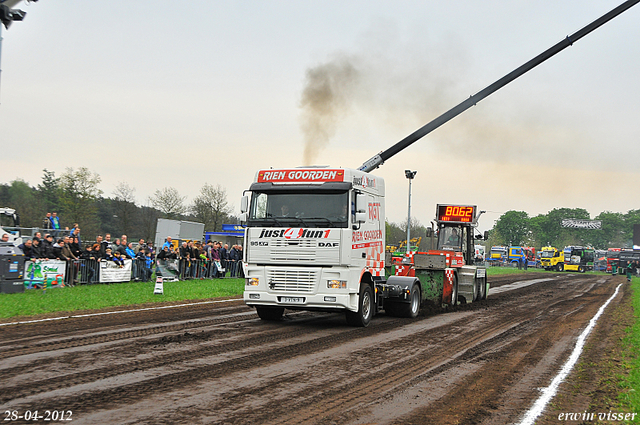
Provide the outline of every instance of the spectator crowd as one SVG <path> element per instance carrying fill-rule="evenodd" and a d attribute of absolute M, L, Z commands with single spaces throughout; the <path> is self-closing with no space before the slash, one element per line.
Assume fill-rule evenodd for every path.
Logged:
<path fill-rule="evenodd" d="M 158 252 L 151 241 L 147 242 L 140 238 L 137 243 L 131 242 L 125 234 L 113 241 L 111 234 L 97 235 L 95 242 L 82 242 L 80 228 L 77 223 L 70 228 L 61 229 L 59 216 L 55 212 L 46 214 L 42 224 L 42 232 L 36 232 L 32 238 L 25 241 L 17 247 L 24 253 L 25 261 L 46 260 L 61 260 L 67 263 L 65 283 L 71 286 L 80 283 L 97 283 L 99 278 L 100 261 L 113 262 L 116 267 L 124 267 L 124 260 L 132 259 L 132 280 L 149 281 L 155 271 L 157 275 L 162 275 L 162 269 L 174 271 L 172 276 L 180 279 L 238 277 L 243 277 L 241 264 L 242 258 L 242 245 L 233 245 L 230 249 L 228 244 L 210 240 L 206 243 L 190 241 L 179 244 L 169 236 Z M 2 242 L 8 242 L 8 233 L 2 236 Z"/>

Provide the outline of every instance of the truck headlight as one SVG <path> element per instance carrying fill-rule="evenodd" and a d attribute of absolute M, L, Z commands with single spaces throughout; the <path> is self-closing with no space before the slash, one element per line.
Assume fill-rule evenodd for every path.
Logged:
<path fill-rule="evenodd" d="M 345 289 L 346 287 L 346 281 L 342 280 L 331 280 L 327 281 L 327 288 L 332 289 Z"/>
<path fill-rule="evenodd" d="M 246 281 L 246 286 L 258 286 L 259 282 L 259 280 L 257 277 L 253 277 L 251 278 L 247 278 Z"/>

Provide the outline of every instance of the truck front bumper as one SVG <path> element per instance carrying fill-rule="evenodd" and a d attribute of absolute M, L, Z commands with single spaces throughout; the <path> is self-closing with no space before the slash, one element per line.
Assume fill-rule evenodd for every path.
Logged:
<path fill-rule="evenodd" d="M 345 310 L 357 311 L 357 294 L 337 294 L 333 293 L 313 294 L 299 294 L 295 293 L 279 294 L 268 293 L 263 291 L 258 291 L 246 288 L 244 294 L 244 303 L 250 306 L 264 306 L 281 307 L 293 309 L 322 310 Z"/>

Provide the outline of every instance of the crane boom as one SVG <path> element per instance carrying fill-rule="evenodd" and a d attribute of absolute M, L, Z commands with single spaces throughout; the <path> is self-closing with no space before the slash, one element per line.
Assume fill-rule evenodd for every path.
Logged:
<path fill-rule="evenodd" d="M 23 11 L 18 9 L 11 9 L 23 0 L 0 0 L 0 21 L 7 30 L 13 21 L 22 21 L 27 13 Z M 37 0 L 26 0 L 29 1 L 39 1 Z"/>
<path fill-rule="evenodd" d="M 615 17 L 637 4 L 640 0 L 628 0 L 604 15 L 564 39 L 503 77 L 449 110 L 425 125 L 403 139 L 388 149 L 376 155 L 365 162 L 358 168 L 362 171 L 369 172 L 377 168 L 390 158 L 439 127 L 522 75 L 566 48 Z"/>

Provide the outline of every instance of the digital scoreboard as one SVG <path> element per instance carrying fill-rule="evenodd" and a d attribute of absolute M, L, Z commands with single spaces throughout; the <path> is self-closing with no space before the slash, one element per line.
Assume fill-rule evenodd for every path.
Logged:
<path fill-rule="evenodd" d="M 437 221 L 441 222 L 462 223 L 472 223 L 476 214 L 476 206 L 458 205 L 451 205 L 437 204 Z"/>

